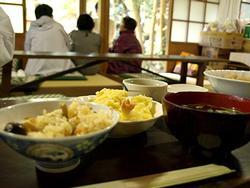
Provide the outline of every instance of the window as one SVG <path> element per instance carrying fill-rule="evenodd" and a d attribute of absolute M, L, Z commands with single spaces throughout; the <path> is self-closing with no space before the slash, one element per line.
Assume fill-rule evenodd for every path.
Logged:
<path fill-rule="evenodd" d="M 206 24 L 208 23 L 216 20 L 218 8 L 219 6 L 219 0 L 174 0 L 173 3 L 173 13 L 172 17 L 171 40 L 173 42 L 181 42 L 198 43 L 199 39 L 200 33 Z"/>
<path fill-rule="evenodd" d="M 240 19 L 250 19 L 250 0 L 241 0 L 240 13 Z"/>
<path fill-rule="evenodd" d="M 35 20 L 35 8 L 38 4 L 42 4 L 42 3 L 50 5 L 53 9 L 53 13 L 54 19 L 63 25 L 67 33 L 68 32 L 69 32 L 76 28 L 76 23 L 79 13 L 80 0 L 60 0 L 59 4 L 58 1 L 52 0 L 0 0 L 0 5 L 8 15 L 10 18 L 12 25 L 14 29 L 15 33 L 23 33 L 27 30 L 29 29 L 29 24 L 30 26 L 31 21 Z"/>
<path fill-rule="evenodd" d="M 0 2 L 3 3 L 8 3 L 13 4 L 11 3 L 16 4 L 22 4 L 22 0 L 1 0 Z"/>
<path fill-rule="evenodd" d="M 16 34 L 17 33 L 23 33 L 24 31 L 24 22 L 23 5 L 23 0 L 0 0 L 0 5 L 6 13 L 10 18 L 13 28 Z"/>
<path fill-rule="evenodd" d="M 72 31 L 74 29 L 76 29 L 76 24 L 79 13 L 79 0 L 60 0 L 60 4 L 58 1 L 52 0 L 26 0 L 26 9 L 27 15 L 26 17 L 27 31 L 31 22 L 31 21 L 35 20 L 35 7 L 39 4 L 47 4 L 53 8 L 53 18 L 58 22 L 62 24 L 64 28 L 68 33 Z"/>
<path fill-rule="evenodd" d="M 170 0 L 138 0 L 134 1 L 114 0 L 109 0 L 109 21 L 114 23 L 113 29 L 109 26 L 109 42 L 110 46 L 114 46 L 113 45 L 112 41 L 116 39 L 119 35 L 119 30 L 121 21 L 124 16 L 129 16 L 133 18 L 137 21 L 136 36 L 142 46 L 144 54 L 156 54 L 160 55 L 162 54 L 166 54 L 166 49 L 168 45 L 168 37 L 169 29 L 168 25 L 169 15 L 169 5 Z M 154 62 L 144 61 L 142 67 L 146 68 L 156 72 L 165 71 L 165 62 L 160 62 L 152 61 Z M 97 18 L 95 7 L 97 0 L 87 0 L 86 10 L 93 18 Z"/>
<path fill-rule="evenodd" d="M 166 53 L 166 47 L 168 44 L 167 31 L 169 28 L 167 27 L 169 16 L 169 0 L 164 1 L 156 0 L 142 0 L 132 1 L 114 0 L 110 0 L 110 19 L 114 20 L 116 24 L 116 32 L 115 36 L 117 37 L 119 35 L 119 31 L 120 23 L 123 17 L 128 15 L 134 18 L 137 22 L 136 35 L 142 46 L 144 54 L 156 54 L 160 55 Z M 145 68 L 157 72 L 164 72 L 166 63 L 164 62 L 158 62 L 144 61 L 142 65 L 144 69 Z"/>

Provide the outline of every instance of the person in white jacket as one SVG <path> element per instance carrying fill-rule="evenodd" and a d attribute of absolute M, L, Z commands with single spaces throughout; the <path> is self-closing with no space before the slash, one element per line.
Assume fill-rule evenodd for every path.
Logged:
<path fill-rule="evenodd" d="M 49 6 L 45 4 L 41 4 L 36 7 L 35 12 L 36 18 L 37 20 L 32 22 L 28 31 L 25 38 L 25 51 L 40 52 L 65 52 L 69 51 L 70 47 L 70 40 L 62 25 L 57 22 L 53 19 L 53 9 Z M 56 72 L 62 71 L 70 68 L 74 66 L 70 60 L 66 59 L 29 59 L 26 65 L 25 70 L 26 75 L 41 75 L 43 76 L 52 74 Z"/>
<path fill-rule="evenodd" d="M 0 67 L 1 67 L 12 60 L 15 46 L 15 34 L 11 24 L 10 20 L 8 16 L 3 10 L 0 6 Z"/>

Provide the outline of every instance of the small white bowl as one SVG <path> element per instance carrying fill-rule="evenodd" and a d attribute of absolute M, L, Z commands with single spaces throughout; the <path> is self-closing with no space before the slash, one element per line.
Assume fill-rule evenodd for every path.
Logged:
<path fill-rule="evenodd" d="M 208 79 L 215 91 L 226 94 L 234 95 L 247 98 L 250 98 L 250 71 L 230 70 L 211 70 L 203 72 Z M 233 79 L 237 76 L 246 78 L 246 80 Z"/>
<path fill-rule="evenodd" d="M 124 79 L 123 82 L 124 87 L 126 87 L 125 89 L 129 91 L 130 92 L 137 92 L 146 96 L 151 97 L 156 101 L 161 102 L 166 93 L 167 93 L 168 85 L 167 83 L 162 81 L 153 79 L 145 78 L 127 78 L 129 79 Z"/>
<path fill-rule="evenodd" d="M 150 128 L 156 123 L 157 119 L 161 117 L 163 114 L 162 104 L 156 101 L 153 101 L 154 115 L 155 116 L 151 119 L 138 121 L 119 121 L 115 127 L 112 130 L 109 136 L 109 137 L 114 138 L 121 138 L 130 137 L 148 130 Z M 88 96 L 83 96 L 75 98 L 74 100 L 85 102 L 92 101 L 94 100 L 95 95 L 92 95 Z"/>
<path fill-rule="evenodd" d="M 60 173 L 68 171 L 74 169 L 80 162 L 80 157 L 86 154 L 91 151 L 104 141 L 108 136 L 111 131 L 115 126 L 119 120 L 119 114 L 106 106 L 94 103 L 89 103 L 95 112 L 100 110 L 110 112 L 112 115 L 112 124 L 108 127 L 104 129 L 91 133 L 85 135 L 77 136 L 69 136 L 61 138 L 36 138 L 28 136 L 16 134 L 4 131 L 6 124 L 10 122 L 19 122 L 27 117 L 34 117 L 41 114 L 45 108 L 48 112 L 60 108 L 61 102 L 72 103 L 68 100 L 58 100 L 56 101 L 48 101 L 32 102 L 20 104 L 15 105 L 0 109 L 0 135 L 3 141 L 13 149 L 19 153 L 23 155 L 36 161 L 36 166 L 41 170 L 50 173 Z"/>

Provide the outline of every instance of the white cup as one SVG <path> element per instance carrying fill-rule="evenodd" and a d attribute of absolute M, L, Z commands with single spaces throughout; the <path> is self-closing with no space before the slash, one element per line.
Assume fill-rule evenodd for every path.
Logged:
<path fill-rule="evenodd" d="M 152 97 L 155 101 L 161 102 L 164 96 L 166 95 L 168 87 L 168 84 L 165 82 L 157 80 L 145 78 L 128 78 L 130 79 L 125 79 L 123 80 L 123 84 L 126 90 L 130 91 L 128 92 L 133 92 L 145 95 L 146 96 Z"/>

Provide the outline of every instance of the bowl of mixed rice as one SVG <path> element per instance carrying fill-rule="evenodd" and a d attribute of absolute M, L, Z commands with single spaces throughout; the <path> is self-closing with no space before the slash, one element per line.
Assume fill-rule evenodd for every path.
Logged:
<path fill-rule="evenodd" d="M 0 135 L 3 141 L 13 149 L 23 155 L 36 161 L 36 167 L 43 171 L 51 173 L 57 173 L 71 170 L 78 166 L 80 162 L 80 158 L 90 152 L 103 142 L 108 136 L 119 120 L 119 114 L 112 109 L 104 105 L 88 102 L 80 102 L 68 100 L 57 100 L 53 101 L 41 101 L 24 103 L 15 105 L 0 109 Z"/>

